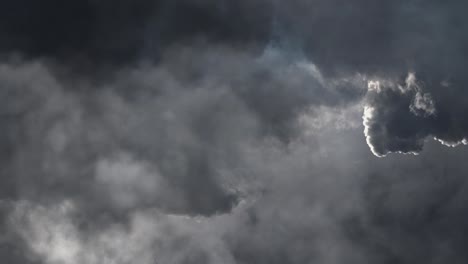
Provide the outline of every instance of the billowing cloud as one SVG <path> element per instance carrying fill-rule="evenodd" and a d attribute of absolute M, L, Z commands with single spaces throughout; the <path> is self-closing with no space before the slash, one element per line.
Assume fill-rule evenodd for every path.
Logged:
<path fill-rule="evenodd" d="M 281 49 L 271 47 L 258 57 L 253 57 L 249 54 L 220 47 L 212 50 L 176 49 L 180 54 L 171 54 L 159 65 L 142 65 L 136 69 L 124 70 L 115 78 L 98 84 L 64 79 L 51 67 L 42 62 L 2 64 L 0 75 L 4 89 L 3 104 L 7 118 L 3 120 L 5 148 L 10 150 L 7 172 L 17 176 L 13 183 L 16 196 L 32 199 L 59 199 L 63 196 L 72 196 L 97 212 L 106 208 L 119 211 L 147 206 L 156 206 L 172 212 L 207 214 L 228 210 L 238 202 L 244 191 L 237 186 L 243 177 L 251 177 L 248 172 L 242 172 L 242 165 L 248 157 L 249 147 L 270 138 L 288 143 L 301 131 L 300 115 L 306 114 L 314 116 L 316 108 L 346 105 L 360 100 L 365 91 L 358 86 L 363 82 L 357 75 L 346 79 L 325 79 L 312 63 L 305 60 L 289 60 Z"/>
<path fill-rule="evenodd" d="M 458 112 L 463 105 L 458 98 L 446 98 L 434 87 L 427 85 L 416 77 L 414 73 L 409 73 L 403 84 L 393 80 L 370 80 L 368 84 L 369 89 L 368 97 L 363 116 L 365 128 L 364 132 L 369 146 L 374 154 L 378 156 L 384 156 L 391 152 L 410 153 L 417 154 L 421 152 L 426 141 L 430 139 L 435 139 L 448 146 L 456 146 L 460 144 L 466 144 L 466 134 L 464 116 Z M 440 83 L 440 87 L 450 89 L 447 84 Z"/>
<path fill-rule="evenodd" d="M 284 263 L 466 263 L 466 161 L 468 126 L 465 71 L 468 24 L 464 11 L 468 5 L 462 1 L 342 0 L 260 0 L 90 1 L 22 0 L 0 3 L 0 258 L 9 263 L 45 264 L 210 263 L 243 264 Z M 392 153 L 419 155 L 388 155 Z"/>

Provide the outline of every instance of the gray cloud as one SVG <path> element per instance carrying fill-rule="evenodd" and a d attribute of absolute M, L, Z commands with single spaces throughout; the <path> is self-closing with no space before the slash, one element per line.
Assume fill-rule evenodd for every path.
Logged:
<path fill-rule="evenodd" d="M 281 49 L 271 47 L 261 56 L 252 58 L 250 54 L 220 47 L 209 50 L 186 48 L 177 49 L 178 54 L 170 54 L 158 65 L 144 64 L 135 69 L 124 70 L 114 79 L 97 84 L 64 80 L 54 72 L 54 68 L 40 62 L 12 64 L 3 64 L 0 72 L 5 94 L 3 98 L 6 117 L 3 122 L 5 147 L 11 149 L 5 173 L 17 175 L 10 185 L 14 191 L 11 197 L 34 199 L 60 199 L 64 196 L 74 197 L 93 210 L 101 211 L 105 208 L 120 210 L 144 206 L 157 206 L 173 212 L 210 214 L 228 210 L 241 198 L 243 190 L 237 188 L 237 178 L 249 173 L 241 171 L 250 144 L 270 138 L 287 143 L 301 130 L 299 116 L 303 113 L 313 114 L 315 107 L 346 105 L 361 98 L 364 90 L 357 86 L 363 82 L 357 77 L 336 80 L 323 78 L 313 63 L 307 61 L 287 60 Z"/>
<path fill-rule="evenodd" d="M 410 73 L 403 84 L 393 80 L 379 80 L 369 81 L 369 90 L 367 102 L 363 116 L 367 141 L 373 153 L 379 156 L 383 156 L 391 152 L 411 153 L 416 154 L 421 152 L 426 141 L 430 139 L 434 139 L 448 146 L 456 146 L 460 144 L 466 144 L 466 133 L 464 117 L 461 112 L 463 99 L 445 98 L 438 89 L 426 84 L 417 78 L 414 74 Z M 446 85 L 439 84 L 441 88 L 452 89 Z"/>
<path fill-rule="evenodd" d="M 363 144 L 358 128 L 339 132 L 333 128 L 302 139 L 310 142 L 313 138 L 326 144 L 297 143 L 286 148 L 271 143 L 255 150 L 263 155 L 250 155 L 250 167 L 266 189 L 262 195 L 246 200 L 228 213 L 207 217 L 189 217 L 162 213 L 155 209 L 142 209 L 132 212 L 128 223 L 109 222 L 97 232 L 83 225 L 83 221 L 90 223 L 92 219 L 80 217 L 80 208 L 67 201 L 49 205 L 19 202 L 10 213 L 10 227 L 26 240 L 31 254 L 50 263 L 64 258 L 62 263 L 86 262 L 91 263 L 107 260 L 111 263 L 172 263 L 299 263 L 310 261 L 321 263 L 389 263 L 439 263 L 445 261 L 463 262 L 466 258 L 463 248 L 465 244 L 465 203 L 466 197 L 463 160 L 466 148 L 448 149 L 436 144 L 429 144 L 427 151 L 418 156 L 392 156 L 385 159 L 377 159 L 371 155 Z M 64 245 L 69 245 L 64 253 L 61 249 Z M 339 145 L 342 151 L 335 151 Z M 57 242 L 65 239 L 66 243 Z"/>
<path fill-rule="evenodd" d="M 446 148 L 430 138 L 451 146 L 466 144 L 465 78 L 466 36 L 465 2 L 457 1 L 443 3 L 435 1 L 302 0 L 284 1 L 259 0 L 249 1 L 72 1 L 66 4 L 48 0 L 39 4 L 26 0 L 1 3 L 0 21 L 0 257 L 10 263 L 70 264 L 79 263 L 192 263 L 322 263 L 466 263 L 466 214 L 465 147 Z M 387 155 L 393 152 L 419 155 Z"/>

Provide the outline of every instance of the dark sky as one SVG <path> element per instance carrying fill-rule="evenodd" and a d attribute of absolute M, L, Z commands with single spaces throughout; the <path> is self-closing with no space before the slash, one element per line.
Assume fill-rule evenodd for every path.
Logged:
<path fill-rule="evenodd" d="M 468 162 L 468 76 L 465 72 L 468 59 L 468 4 L 463 1 L 407 0 L 159 0 L 68 0 L 4 0 L 0 5 L 0 260 L 9 264 L 277 264 L 447 264 L 468 263 Z"/>

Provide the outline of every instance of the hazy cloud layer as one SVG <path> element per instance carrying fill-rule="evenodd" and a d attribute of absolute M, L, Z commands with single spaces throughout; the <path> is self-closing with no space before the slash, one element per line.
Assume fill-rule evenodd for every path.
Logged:
<path fill-rule="evenodd" d="M 467 57 L 468 23 L 464 13 L 468 5 L 460 1 L 342 0 L 286 1 L 266 0 L 84 1 L 20 1 L 0 3 L 0 259 L 13 264 L 172 264 L 377 263 L 467 263 L 466 164 L 468 128 L 465 63 Z"/>

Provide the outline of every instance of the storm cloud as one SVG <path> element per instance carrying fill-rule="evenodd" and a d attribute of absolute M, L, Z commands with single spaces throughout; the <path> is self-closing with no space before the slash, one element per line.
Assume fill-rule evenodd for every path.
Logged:
<path fill-rule="evenodd" d="M 0 258 L 8 263 L 55 264 L 170 264 L 224 263 L 228 264 L 297 263 L 467 263 L 466 165 L 468 122 L 465 94 L 468 20 L 464 13 L 468 5 L 462 1 L 445 2 L 426 0 L 395 1 L 347 0 L 252 0 L 109 1 L 105 0 L 41 1 L 19 0 L 0 3 Z"/>

